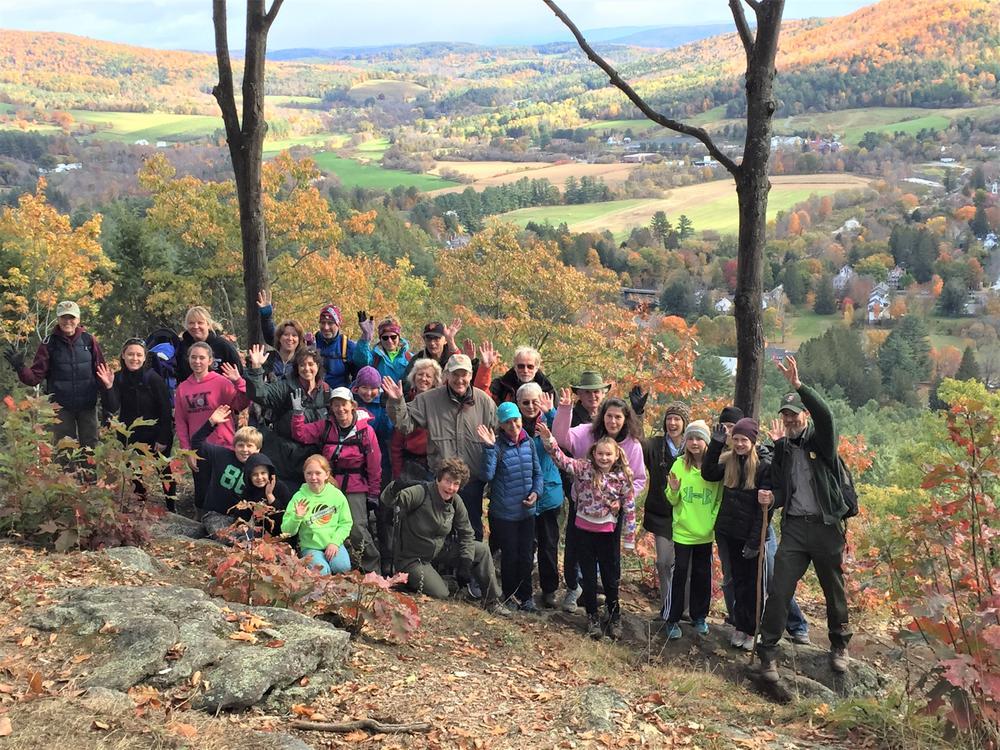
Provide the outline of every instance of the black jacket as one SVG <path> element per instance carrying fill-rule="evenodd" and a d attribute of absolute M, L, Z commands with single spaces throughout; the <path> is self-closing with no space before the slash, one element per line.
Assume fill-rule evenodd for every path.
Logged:
<path fill-rule="evenodd" d="M 770 470 L 770 462 L 758 453 L 759 461 L 754 483 L 754 489 L 743 489 L 746 458 L 740 458 L 741 466 L 739 486 L 735 488 L 723 487 L 723 495 L 715 526 L 715 532 L 745 542 L 752 548 L 759 548 L 761 525 L 769 522 L 770 514 L 766 520 L 757 499 L 757 489 L 771 489 Z M 702 478 L 707 481 L 723 481 L 725 468 L 718 460 L 726 447 L 725 442 L 712 439 L 708 448 L 701 469 Z"/>
<path fill-rule="evenodd" d="M 266 454 L 259 452 L 249 457 L 244 466 L 244 490 L 242 499 L 254 502 L 263 502 L 265 498 L 265 489 L 254 486 L 250 478 L 253 470 L 259 466 L 265 466 L 268 470 L 269 477 L 274 477 L 276 473 L 274 465 Z M 271 504 L 274 510 L 266 515 L 264 522 L 264 529 L 268 534 L 276 535 L 280 533 L 280 527 L 283 514 L 291 497 L 291 492 L 281 481 L 277 481 L 273 490 L 274 500 Z M 249 521 L 253 512 L 249 509 L 237 509 L 231 514 Z"/>
<path fill-rule="evenodd" d="M 230 342 L 212 330 L 205 342 L 211 346 L 213 353 L 213 362 L 210 367 L 210 371 L 218 371 L 222 363 L 227 362 L 237 367 L 242 374 L 243 368 L 237 350 Z M 186 330 L 181 337 L 181 343 L 176 352 L 176 376 L 178 384 L 183 382 L 192 374 L 188 360 L 188 350 L 195 341 Z"/>
<path fill-rule="evenodd" d="M 522 383 L 518 378 L 514 368 L 510 368 L 504 375 L 493 379 L 490 386 L 490 394 L 498 404 L 508 401 L 512 402 L 516 401 L 516 393 Z M 555 395 L 555 388 L 544 373 L 536 371 L 533 381 L 541 387 L 543 392 Z"/>
<path fill-rule="evenodd" d="M 643 520 L 643 529 L 660 537 L 672 538 L 672 507 L 666 499 L 665 492 L 667 485 L 667 477 L 676 459 L 667 448 L 667 438 L 665 434 L 642 439 L 642 450 L 648 478 Z"/>
<path fill-rule="evenodd" d="M 152 447 L 159 443 L 169 448 L 173 441 L 173 428 L 172 407 L 167 386 L 159 374 L 151 370 L 145 369 L 134 372 L 123 369 L 115 374 L 112 389 L 103 392 L 103 401 L 105 412 L 117 414 L 120 421 L 127 426 L 138 418 L 155 421 L 154 425 L 137 427 L 128 439 L 128 443 L 144 443 Z"/>

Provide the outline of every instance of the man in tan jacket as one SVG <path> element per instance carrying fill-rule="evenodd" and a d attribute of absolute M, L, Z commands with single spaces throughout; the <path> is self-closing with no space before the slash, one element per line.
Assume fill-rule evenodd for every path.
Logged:
<path fill-rule="evenodd" d="M 431 471 L 437 472 L 444 460 L 453 457 L 461 458 L 470 469 L 471 477 L 460 493 L 477 541 L 483 540 L 482 504 L 486 481 L 482 479 L 483 444 L 477 433 L 478 425 L 484 425 L 495 430 L 497 426 L 495 416 L 496 407 L 491 396 L 471 386 L 472 364 L 468 356 L 459 353 L 451 356 L 445 365 L 445 384 L 420 394 L 408 404 L 404 401 L 402 387 L 393 381 L 383 379 L 383 390 L 388 400 L 387 408 L 389 416 L 398 431 L 405 435 L 417 428 L 426 429 L 428 433 L 428 464 Z"/>

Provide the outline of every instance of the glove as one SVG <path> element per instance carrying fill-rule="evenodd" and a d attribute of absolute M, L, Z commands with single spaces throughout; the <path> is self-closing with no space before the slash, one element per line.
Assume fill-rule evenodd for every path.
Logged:
<path fill-rule="evenodd" d="M 358 315 L 359 325 L 362 333 L 361 338 L 365 341 L 371 341 L 374 334 L 374 326 L 373 317 L 367 315 L 366 311 L 358 311 Z"/>
<path fill-rule="evenodd" d="M 711 435 L 712 442 L 713 441 L 725 443 L 728 439 L 728 433 L 724 426 L 720 423 L 716 423 L 713 427 Z"/>
<path fill-rule="evenodd" d="M 628 396 L 632 409 L 636 415 L 642 415 L 649 397 L 649 391 L 644 393 L 641 386 L 635 385 L 629 392 Z"/>
<path fill-rule="evenodd" d="M 456 580 L 460 587 L 465 586 L 473 580 L 472 571 L 472 562 L 468 560 L 462 560 L 459 564 L 456 573 Z"/>
<path fill-rule="evenodd" d="M 748 544 L 745 544 L 742 550 L 742 558 L 749 560 L 756 558 L 758 556 L 759 552 L 758 548 L 752 547 Z"/>
<path fill-rule="evenodd" d="M 292 409 L 292 411 L 297 413 L 303 411 L 303 398 L 301 389 L 296 389 L 291 393 L 290 398 Z"/>
<path fill-rule="evenodd" d="M 25 365 L 24 358 L 22 354 L 18 352 L 12 347 L 8 347 L 4 352 L 4 356 L 10 365 L 14 370 L 19 372 Z"/>

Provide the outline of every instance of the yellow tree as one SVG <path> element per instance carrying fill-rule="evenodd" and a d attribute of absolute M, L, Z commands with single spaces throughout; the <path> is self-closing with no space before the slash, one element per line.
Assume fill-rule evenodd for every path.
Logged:
<path fill-rule="evenodd" d="M 45 179 L 39 179 L 35 192 L 21 196 L 16 207 L 6 207 L 0 214 L 0 266 L 7 266 L 0 274 L 0 332 L 7 341 L 15 341 L 33 334 L 40 340 L 47 336 L 55 322 L 54 309 L 59 300 L 75 300 L 83 310 L 93 310 L 95 303 L 111 292 L 111 283 L 107 280 L 114 266 L 104 253 L 99 240 L 102 216 L 96 214 L 79 227 L 72 227 L 69 217 L 58 212 L 45 198 Z"/>

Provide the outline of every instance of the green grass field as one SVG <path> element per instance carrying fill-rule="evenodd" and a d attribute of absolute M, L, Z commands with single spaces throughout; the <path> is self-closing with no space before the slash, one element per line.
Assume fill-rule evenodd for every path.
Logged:
<path fill-rule="evenodd" d="M 804 342 L 820 336 L 831 326 L 842 319 L 839 315 L 822 316 L 811 312 L 807 312 L 800 315 L 789 315 L 787 319 L 784 344 L 787 348 L 797 350 Z"/>
<path fill-rule="evenodd" d="M 92 136 L 99 139 L 129 142 L 144 139 L 153 142 L 160 140 L 174 142 L 192 140 L 210 135 L 224 127 L 221 117 L 162 113 L 108 112 L 104 111 L 70 110 L 70 113 L 77 122 L 92 124 L 102 129 Z"/>
<path fill-rule="evenodd" d="M 322 99 L 318 97 L 302 96 L 270 95 L 265 95 L 265 104 L 278 107 L 291 104 L 318 104 L 322 102 Z"/>
<path fill-rule="evenodd" d="M 264 144 L 264 157 L 271 157 L 282 151 L 297 146 L 306 146 L 314 148 L 341 148 L 348 140 L 347 135 L 336 133 L 318 133 L 275 140 L 266 140 Z"/>
<path fill-rule="evenodd" d="M 415 97 L 422 93 L 428 91 L 426 87 L 411 81 L 402 81 L 383 79 L 372 79 L 355 85 L 348 91 L 348 95 L 355 101 L 363 101 L 369 97 L 377 97 L 382 96 L 387 99 L 401 100 Z"/>
<path fill-rule="evenodd" d="M 387 170 L 375 165 L 363 164 L 356 160 L 342 157 L 330 152 L 323 152 L 313 156 L 320 169 L 336 175 L 344 187 L 359 187 L 388 190 L 398 185 L 408 187 L 412 186 L 422 191 L 428 191 L 456 185 L 457 183 L 439 178 L 432 175 L 417 174 L 393 170 Z"/>
<path fill-rule="evenodd" d="M 356 147 L 355 151 L 360 155 L 367 158 L 376 159 L 381 158 L 382 154 L 390 147 L 390 141 L 386 138 L 379 138 L 368 140 Z"/>
<path fill-rule="evenodd" d="M 722 180 L 673 190 L 666 199 L 636 199 L 567 206 L 551 206 L 521 209 L 505 214 L 505 219 L 521 226 L 530 221 L 542 223 L 546 221 L 554 225 L 566 222 L 572 231 L 612 232 L 617 240 L 625 239 L 633 227 L 647 226 L 654 212 L 661 210 L 674 222 L 682 213 L 691 220 L 696 232 L 711 230 L 725 234 L 738 232 L 738 211 L 735 187 L 731 181 Z M 866 183 L 836 176 L 828 182 L 825 175 L 817 175 L 812 182 L 802 182 L 803 177 L 774 178 L 768 204 L 768 217 L 772 219 L 777 212 L 789 209 L 813 195 L 831 194 L 839 190 L 858 188 Z"/>
<path fill-rule="evenodd" d="M 584 130 L 601 132 L 608 131 L 620 132 L 630 128 L 635 132 L 643 132 L 657 126 L 656 124 L 647 119 L 618 119 L 616 120 L 603 120 L 591 122 L 581 126 L 580 129 Z"/>
<path fill-rule="evenodd" d="M 774 119 L 774 129 L 776 133 L 789 133 L 805 130 L 816 130 L 821 133 L 836 133 L 843 143 L 855 146 L 868 131 L 891 134 L 897 132 L 915 134 L 922 129 L 946 129 L 954 119 L 964 116 L 980 117 L 989 115 L 998 106 L 992 105 L 985 107 L 946 109 L 873 107 L 862 109 L 852 109 L 833 112 L 801 115 Z"/>

